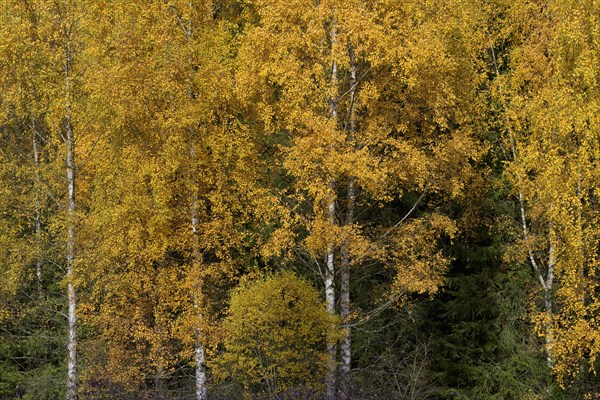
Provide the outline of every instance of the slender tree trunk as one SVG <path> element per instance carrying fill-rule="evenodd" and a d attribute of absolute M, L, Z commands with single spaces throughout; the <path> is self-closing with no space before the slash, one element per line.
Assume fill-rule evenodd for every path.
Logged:
<path fill-rule="evenodd" d="M 34 161 L 34 194 L 35 198 L 34 211 L 34 230 L 36 254 L 35 265 L 35 270 L 37 283 L 38 295 L 39 300 L 43 301 L 42 269 L 41 241 L 41 212 L 40 195 L 40 176 L 39 169 L 40 165 L 39 156 L 39 147 L 37 127 L 35 118 L 32 122 L 32 142 Z"/>
<path fill-rule="evenodd" d="M 538 264 L 534 255 L 533 250 L 529 242 L 529 232 L 526 215 L 523 194 L 520 187 L 518 189 L 518 197 L 523 238 L 527 248 L 527 254 L 535 275 L 539 282 L 543 291 L 545 312 L 548 321 L 545 327 L 545 340 L 546 362 L 549 368 L 553 368 L 552 354 L 551 350 L 552 338 L 552 328 L 553 304 L 552 293 L 555 264 L 555 250 L 551 225 L 549 238 L 550 244 L 548 262 L 548 267 L 546 273 L 546 277 Z M 517 161 L 516 145 L 514 135 L 510 127 L 510 122 L 507 118 L 506 125 L 508 128 L 510 143 L 510 149 L 513 162 Z M 495 68 L 496 75 L 499 79 L 500 75 L 496 54 L 492 46 L 491 51 L 492 60 Z M 517 174 L 517 179 L 520 186 L 522 180 L 519 174 Z M 506 104 L 503 104 L 504 111 L 507 111 Z M 499 92 L 503 93 L 502 85 Z"/>
<path fill-rule="evenodd" d="M 67 40 L 65 48 L 65 87 L 66 91 L 65 122 L 66 160 L 68 189 L 67 228 L 67 283 L 68 305 L 68 343 L 67 400 L 77 400 L 78 396 L 77 365 L 77 320 L 76 309 L 77 301 L 75 289 L 73 283 L 73 266 L 75 255 L 74 249 L 75 231 L 75 181 L 76 179 L 74 157 L 74 135 L 72 123 L 71 90 L 71 69 L 72 59 L 70 37 L 67 36 Z"/>
<path fill-rule="evenodd" d="M 191 164 L 190 183 L 192 192 L 191 196 L 190 213 L 193 240 L 192 263 L 195 270 L 199 269 L 202 264 L 202 255 L 200 250 L 199 235 L 198 186 L 196 177 L 197 169 L 197 157 L 193 141 L 193 128 L 189 127 L 187 129 L 190 146 L 190 160 Z M 194 352 L 195 364 L 196 400 L 206 400 L 208 393 L 206 385 L 207 380 L 205 362 L 205 350 L 200 326 L 196 326 L 195 331 L 195 347 Z M 180 21 L 186 37 L 187 44 L 191 43 L 194 28 L 192 19 L 193 11 L 193 4 L 190 0 L 187 4 L 190 14 L 186 27 L 180 19 Z M 194 290 L 194 306 L 199 324 L 202 319 L 202 305 L 200 299 L 201 284 L 199 282 L 197 286 Z M 193 65 L 193 61 L 191 55 L 188 61 L 189 65 L 189 78 L 190 80 L 187 92 L 187 96 L 190 103 L 194 101 L 195 97 L 192 81 L 194 72 Z"/>
<path fill-rule="evenodd" d="M 325 278 L 325 286 L 326 308 L 328 313 L 333 316 L 336 314 L 335 307 L 335 277 L 334 254 L 335 250 L 333 244 L 330 244 L 327 250 Z M 328 372 L 326 382 L 327 400 L 333 400 L 336 398 L 336 375 L 337 353 L 337 344 L 332 336 L 332 332 L 328 332 L 328 338 L 327 349 L 329 357 L 328 368 Z M 332 227 L 335 225 L 335 183 L 331 178 L 328 184 L 331 197 L 327 205 L 327 210 L 329 221 Z M 332 95 L 330 100 L 331 117 L 336 128 L 338 124 L 338 100 L 336 95 Z M 332 90 L 336 90 L 338 78 L 338 69 L 337 62 L 334 57 L 332 64 L 331 86 Z M 332 54 L 335 50 L 337 32 L 336 21 L 334 21 L 330 33 Z M 337 327 L 332 326 L 332 330 Z"/>
<path fill-rule="evenodd" d="M 552 350 L 553 340 L 552 320 L 553 316 L 553 289 L 554 273 L 556 261 L 555 248 L 555 236 L 552 224 L 549 225 L 549 237 L 548 268 L 545 281 L 544 295 L 544 299 L 547 322 L 545 329 L 546 353 L 546 360 L 548 367 L 553 368 Z"/>
<path fill-rule="evenodd" d="M 349 244 L 348 239 L 343 243 L 341 250 L 341 263 L 340 268 L 341 272 L 340 297 L 340 315 L 343 323 L 346 324 L 344 331 L 345 336 L 341 343 L 340 389 L 340 399 L 344 400 L 349 397 L 350 387 L 350 383 L 349 378 L 351 366 L 351 330 L 348 325 L 348 318 L 350 314 L 350 265 Z M 350 104 L 348 108 L 348 136 L 351 141 L 355 132 L 356 126 L 355 118 L 353 110 L 357 91 L 357 68 L 355 60 L 353 48 L 350 46 L 348 50 L 351 72 L 350 87 Z M 350 227 L 354 221 L 355 196 L 354 179 L 350 176 L 347 183 L 347 204 L 344 225 Z"/>
<path fill-rule="evenodd" d="M 188 130 L 190 138 L 190 156 L 192 166 L 190 176 L 190 181 L 192 190 L 191 201 L 191 222 L 193 237 L 193 246 L 192 259 L 193 267 L 196 271 L 202 265 L 202 255 L 200 250 L 199 235 L 199 222 L 198 199 L 198 194 L 196 174 L 197 158 L 194 146 L 192 140 L 191 129 Z M 200 326 L 196 326 L 195 331 L 195 362 L 196 400 L 207 400 L 207 389 L 206 384 L 207 380 L 205 364 L 205 350 Z M 200 299 L 200 294 L 201 286 L 199 283 L 194 290 L 194 306 L 198 320 L 198 324 L 202 319 L 202 309 Z"/>
<path fill-rule="evenodd" d="M 341 310 L 340 315 L 343 323 L 348 324 L 348 318 L 350 314 L 350 257 L 348 247 L 348 240 L 346 240 L 341 249 L 341 283 L 340 304 Z M 347 324 L 344 328 L 344 337 L 341 343 L 340 389 L 340 399 L 344 399 L 348 398 L 350 389 L 349 379 L 349 375 L 351 367 L 351 328 Z M 349 177 L 347 189 L 348 194 L 345 226 L 351 226 L 354 218 L 355 195 L 354 190 L 354 180 Z"/>
<path fill-rule="evenodd" d="M 544 329 L 545 341 L 546 361 L 548 368 L 553 368 L 552 353 L 551 349 L 552 343 L 552 329 L 553 301 L 552 294 L 555 264 L 555 253 L 553 229 L 551 223 L 549 227 L 549 249 L 547 270 L 545 274 L 543 270 L 536 260 L 533 250 L 529 241 L 529 230 L 527 221 L 523 194 L 519 186 L 518 191 L 518 197 L 521 221 L 521 227 L 524 241 L 527 248 L 527 254 L 535 276 L 538 280 L 543 291 L 544 301 L 544 307 L 547 319 L 547 322 Z M 516 162 L 517 158 L 516 146 L 512 131 L 509 131 L 510 135 L 511 151 L 513 162 Z M 517 175 L 518 182 L 521 183 L 521 177 Z"/>
<path fill-rule="evenodd" d="M 202 336 L 200 332 L 200 328 L 196 328 L 196 337 L 197 339 L 195 351 L 195 357 L 196 369 L 195 373 L 196 385 L 196 398 L 199 400 L 207 400 L 207 392 L 206 381 L 207 381 L 205 365 L 205 349 L 202 342 Z"/>
<path fill-rule="evenodd" d="M 545 276 L 536 259 L 529 243 L 529 233 L 525 211 L 524 200 L 520 188 L 518 192 L 523 237 L 527 247 L 529 260 L 542 289 L 544 298 L 544 307 L 548 321 L 544 329 L 545 340 L 546 360 L 548 367 L 552 368 L 553 366 L 551 347 L 552 343 L 552 329 L 553 303 L 552 294 L 555 263 L 555 254 L 554 241 L 552 233 L 552 228 L 550 225 L 548 267 Z M 513 157 L 514 155 L 514 145 L 513 147 Z"/>
<path fill-rule="evenodd" d="M 335 315 L 335 284 L 334 253 L 334 249 L 331 244 L 327 251 L 327 259 L 325 275 L 325 288 L 326 308 L 328 313 L 333 316 Z M 327 380 L 327 400 L 333 400 L 336 396 L 336 384 L 335 380 L 337 349 L 337 344 L 332 336 L 331 332 L 328 333 L 327 348 L 329 359 Z M 335 201 L 333 197 L 328 204 L 328 214 L 331 225 L 335 224 Z M 334 192 L 335 186 L 332 180 L 329 185 L 330 189 Z M 336 328 L 334 325 L 332 329 Z"/>
<path fill-rule="evenodd" d="M 552 347 L 553 338 L 552 331 L 552 320 L 553 314 L 552 297 L 549 289 L 544 291 L 544 298 L 545 310 L 548 321 L 545 328 L 545 341 L 546 359 L 546 363 L 549 368 L 553 368 L 552 351 L 551 347 Z"/>
<path fill-rule="evenodd" d="M 72 276 L 74 259 L 74 240 L 75 232 L 74 223 L 75 201 L 75 179 L 74 156 L 74 147 L 73 134 L 70 119 L 70 106 L 67 120 L 67 173 L 69 204 L 68 205 L 68 224 L 67 247 L 67 281 L 68 303 L 68 369 L 67 392 L 67 400 L 76 400 L 78 396 L 77 393 L 77 354 L 76 350 L 77 342 L 77 324 L 76 307 L 77 303 L 76 294 L 72 280 Z"/>

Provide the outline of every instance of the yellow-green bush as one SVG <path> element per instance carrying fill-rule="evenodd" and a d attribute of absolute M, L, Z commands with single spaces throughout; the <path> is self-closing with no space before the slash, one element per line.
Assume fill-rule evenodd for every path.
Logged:
<path fill-rule="evenodd" d="M 325 350 L 327 331 L 335 322 L 328 315 L 320 299 L 317 291 L 309 283 L 290 272 L 283 272 L 276 275 L 263 278 L 240 285 L 232 294 L 228 314 L 223 324 L 225 353 L 219 358 L 215 371 L 217 378 L 229 378 L 242 384 L 246 390 L 273 394 L 282 392 L 294 386 L 299 386 L 319 391 L 322 384 L 326 368 L 327 354 Z"/>

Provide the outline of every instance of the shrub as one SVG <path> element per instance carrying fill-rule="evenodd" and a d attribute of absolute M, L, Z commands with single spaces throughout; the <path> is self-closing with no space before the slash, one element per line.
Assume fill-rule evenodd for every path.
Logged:
<path fill-rule="evenodd" d="M 217 378 L 229 378 L 243 385 L 246 391 L 271 395 L 276 395 L 294 387 L 304 387 L 310 390 L 319 390 L 324 380 L 327 359 L 326 346 L 327 329 L 335 322 L 328 315 L 316 291 L 309 283 L 290 272 L 283 272 L 276 275 L 263 278 L 240 285 L 232 294 L 228 314 L 223 324 L 225 352 L 218 360 L 215 372 Z"/>

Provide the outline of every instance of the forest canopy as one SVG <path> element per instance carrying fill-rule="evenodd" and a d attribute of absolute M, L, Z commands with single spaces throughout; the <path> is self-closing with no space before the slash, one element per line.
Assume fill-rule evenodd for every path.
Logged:
<path fill-rule="evenodd" d="M 546 399 L 594 399 L 600 391 L 600 59 L 600 3 L 584 0 L 3 0 L 0 4 L 0 399 L 390 399 Z"/>

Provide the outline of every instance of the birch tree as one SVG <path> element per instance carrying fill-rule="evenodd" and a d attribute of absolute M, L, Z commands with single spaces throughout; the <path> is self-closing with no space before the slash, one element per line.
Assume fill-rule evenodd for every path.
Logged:
<path fill-rule="evenodd" d="M 370 259 L 397 266 L 399 276 L 416 284 L 411 288 L 398 283 L 396 293 L 416 289 L 423 292 L 435 291 L 447 262 L 440 253 L 438 260 L 420 264 L 419 280 L 410 279 L 401 257 L 392 256 L 377 237 L 376 230 L 368 230 L 355 216 L 356 203 L 365 208 L 384 204 L 402 196 L 403 192 L 429 190 L 456 196 L 466 174 L 453 181 L 444 177 L 443 168 L 454 162 L 457 170 L 469 171 L 468 159 L 478 155 L 477 145 L 469 138 L 468 130 L 452 130 L 449 122 L 465 123 L 464 116 L 452 115 L 447 111 L 457 99 L 458 79 L 444 36 L 437 36 L 433 27 L 418 11 L 435 13 L 444 6 L 436 3 L 431 9 L 411 2 L 382 2 L 340 1 L 312 3 L 300 1 L 290 3 L 257 1 L 249 6 L 256 17 L 255 25 L 248 27 L 240 50 L 238 80 L 239 96 L 249 105 L 249 112 L 265 135 L 284 135 L 288 144 L 283 151 L 283 166 L 293 181 L 289 200 L 296 212 L 299 231 L 306 232 L 295 253 L 310 263 L 323 278 L 327 311 L 333 315 L 343 315 L 346 334 L 340 345 L 341 366 L 337 369 L 338 352 L 336 343 L 329 343 L 330 368 L 327 378 L 327 398 L 346 397 L 349 391 L 348 381 L 351 364 L 351 338 L 348 318 L 351 314 L 350 280 L 352 269 Z M 438 228 L 421 232 L 432 241 L 453 231 L 452 223 L 440 216 Z M 396 224 L 380 230 L 379 235 L 396 238 L 405 219 L 401 216 Z M 427 68 L 425 60 L 436 59 L 437 70 Z M 336 303 L 336 287 L 341 289 L 339 312 Z M 470 75 L 466 86 L 471 89 L 477 80 Z M 404 251 L 414 250 L 408 243 Z M 339 385 L 334 381 L 339 371 Z"/>
<path fill-rule="evenodd" d="M 597 103 L 597 87 L 592 60 L 598 57 L 597 38 L 591 26 L 595 20 L 592 10 L 571 2 L 526 2 L 513 9 L 524 23 L 518 32 L 523 40 L 511 55 L 512 73 L 502 81 L 504 99 L 508 99 L 506 141 L 510 162 L 507 172 L 516 197 L 522 241 L 520 248 L 539 283 L 543 311 L 534 317 L 538 331 L 544 338 L 547 363 L 561 380 L 593 364 L 597 354 L 595 317 L 597 305 L 593 295 L 596 285 L 592 276 L 597 267 L 596 194 L 598 162 L 598 139 L 595 118 Z"/>
<path fill-rule="evenodd" d="M 83 68 L 80 62 L 85 27 L 82 18 L 82 4 L 73 2 L 57 2 L 37 1 L 33 2 L 14 2 L 8 6 L 15 16 L 13 28 L 23 34 L 22 38 L 30 53 L 21 53 L 22 62 L 13 66 L 25 101 L 17 112 L 27 121 L 31 140 L 33 187 L 33 227 L 35 240 L 36 276 L 40 284 L 38 291 L 41 298 L 42 265 L 41 260 L 42 230 L 43 195 L 60 205 L 65 217 L 59 217 L 61 213 L 55 213 L 47 224 L 49 230 L 64 233 L 64 249 L 65 279 L 68 308 L 67 367 L 67 399 L 77 399 L 77 301 L 73 280 L 76 251 L 75 236 L 76 227 L 75 206 L 76 182 L 75 147 L 77 123 L 74 108 L 83 104 L 79 85 Z M 48 150 L 58 145 L 64 152 L 64 185 L 56 186 L 58 180 L 49 173 L 43 180 L 41 175 L 42 169 L 40 158 L 43 153 L 42 140 Z M 59 159 L 57 153 L 45 153 L 49 164 L 55 164 Z M 61 195 L 66 192 L 66 199 Z M 28 28 L 27 32 L 21 31 Z"/>
<path fill-rule="evenodd" d="M 189 361 L 195 370 L 195 392 L 198 399 L 207 397 L 206 349 L 216 341 L 215 312 L 223 301 L 223 292 L 231 283 L 233 274 L 251 256 L 276 251 L 281 246 L 252 227 L 269 225 L 278 213 L 276 202 L 270 192 L 261 186 L 258 151 L 251 132 L 238 122 L 232 94 L 231 65 L 232 41 L 229 21 L 217 19 L 211 2 L 114 2 L 107 8 L 97 7 L 97 38 L 102 44 L 93 73 L 93 102 L 100 110 L 97 123 L 104 131 L 96 146 L 97 155 L 90 160 L 89 215 L 84 226 L 86 237 L 93 238 L 86 250 L 86 258 L 96 260 L 94 268 L 84 273 L 91 294 L 86 303 L 86 319 L 98 334 L 90 343 L 110 343 L 90 352 L 90 364 L 85 373 L 87 391 L 99 385 L 104 391 L 116 386 L 128 391 L 154 391 L 166 395 L 176 364 Z"/>
<path fill-rule="evenodd" d="M 77 254 L 76 249 L 76 230 L 77 220 L 76 211 L 77 177 L 79 173 L 76 163 L 77 142 L 84 143 L 81 139 L 82 133 L 78 131 L 82 119 L 76 114 L 75 108 L 82 109 L 86 106 L 81 102 L 83 92 L 80 84 L 85 66 L 83 62 L 85 27 L 84 10 L 85 2 L 55 2 L 44 5 L 48 12 L 47 16 L 53 20 L 53 31 L 55 62 L 61 67 L 62 85 L 58 82 L 54 82 L 56 89 L 55 95 L 62 99 L 62 104 L 57 102 L 53 106 L 51 111 L 52 125 L 64 143 L 64 155 L 66 170 L 66 202 L 64 222 L 66 233 L 66 244 L 65 248 L 66 256 L 66 273 L 65 278 L 67 290 L 68 313 L 67 354 L 67 380 L 66 393 L 67 400 L 76 400 L 78 396 L 78 355 L 77 346 L 78 338 L 77 297 L 75 289 L 75 266 Z"/>

